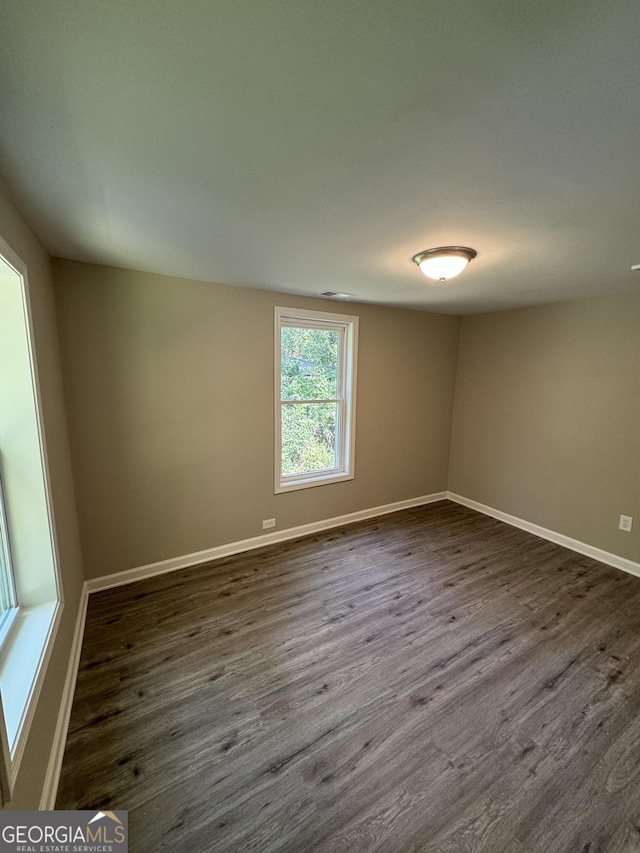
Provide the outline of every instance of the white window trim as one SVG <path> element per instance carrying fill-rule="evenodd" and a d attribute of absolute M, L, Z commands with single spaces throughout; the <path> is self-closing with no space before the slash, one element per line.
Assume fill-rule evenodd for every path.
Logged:
<path fill-rule="evenodd" d="M 274 490 L 276 494 L 354 479 L 356 404 L 356 385 L 359 317 L 355 315 L 348 315 L 276 306 L 274 313 L 274 382 L 275 444 L 275 483 Z M 339 399 L 338 440 L 341 451 L 341 463 L 336 468 L 293 475 L 282 476 L 281 415 L 281 328 L 287 325 L 336 330 L 341 333 L 343 354 L 341 361 L 341 371 L 340 384 L 343 390 Z"/>
<path fill-rule="evenodd" d="M 0 236 L 0 254 L 21 278 L 23 305 L 43 478 L 56 599 L 29 607 L 21 607 L 19 602 L 13 622 L 0 651 L 0 689 L 2 696 L 0 707 L 0 740 L 3 766 L 0 775 L 7 789 L 3 794 L 10 799 L 19 770 L 59 627 L 64 604 L 58 544 L 54 516 L 49 463 L 44 430 L 40 384 L 34 349 L 34 334 L 27 266 L 4 239 Z"/>

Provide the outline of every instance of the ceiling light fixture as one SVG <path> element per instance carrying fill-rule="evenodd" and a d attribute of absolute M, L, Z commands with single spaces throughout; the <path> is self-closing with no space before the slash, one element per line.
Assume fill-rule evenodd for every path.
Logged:
<path fill-rule="evenodd" d="M 423 250 L 411 258 L 418 266 L 424 275 L 431 279 L 443 282 L 460 274 L 471 260 L 477 256 L 477 252 L 471 248 L 459 246 L 448 246 Z"/>

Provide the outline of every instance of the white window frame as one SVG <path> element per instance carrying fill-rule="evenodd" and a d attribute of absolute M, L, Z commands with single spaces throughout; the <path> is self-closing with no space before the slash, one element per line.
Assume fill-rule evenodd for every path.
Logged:
<path fill-rule="evenodd" d="M 37 565 L 23 565 L 18 558 L 9 523 L 7 533 L 12 551 L 11 555 L 16 597 L 15 617 L 0 646 L 0 801 L 10 800 L 19 771 L 38 703 L 60 623 L 64 602 L 51 487 L 51 481 L 42 413 L 40 386 L 34 347 L 34 336 L 27 266 L 4 239 L 0 236 L 0 257 L 20 280 L 20 292 L 28 363 L 29 389 L 33 396 L 38 465 L 42 481 L 42 501 L 37 512 L 37 527 L 41 558 Z M 10 504 L 9 488 L 5 479 L 5 502 Z M 24 582 L 32 587 L 23 595 Z"/>
<path fill-rule="evenodd" d="M 356 392 L 356 379 L 359 317 L 355 316 L 275 306 L 274 339 L 275 448 L 275 494 L 354 479 Z M 339 335 L 337 389 L 336 400 L 310 402 L 337 402 L 338 414 L 336 429 L 336 465 L 330 469 L 290 475 L 282 475 L 282 406 L 302 401 L 281 401 L 281 330 L 285 327 L 307 328 L 337 331 Z"/>

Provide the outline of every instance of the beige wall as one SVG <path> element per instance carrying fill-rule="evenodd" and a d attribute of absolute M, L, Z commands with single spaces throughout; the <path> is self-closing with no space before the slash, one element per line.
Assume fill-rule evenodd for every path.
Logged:
<path fill-rule="evenodd" d="M 446 489 L 459 319 L 417 312 L 312 299 L 57 260 L 53 262 L 76 487 L 87 577 L 96 577 L 262 534 L 262 519 L 276 517 L 278 530 Z M 273 359 L 273 307 L 277 304 L 356 314 L 360 317 L 355 478 L 351 481 L 274 496 Z"/>
<path fill-rule="evenodd" d="M 453 492 L 621 556 L 640 562 L 640 295 L 589 299 L 466 318 L 462 320 L 449 484 Z M 618 531 L 619 514 L 635 516 L 632 534 Z"/>
<path fill-rule="evenodd" d="M 0 185 L 0 235 L 27 265 L 31 299 L 36 365 L 39 374 L 46 445 L 50 469 L 54 519 L 56 527 L 65 603 L 60 627 L 17 780 L 11 807 L 21 809 L 38 807 L 53 738 L 76 618 L 82 583 L 82 569 L 62 391 L 50 266 L 48 256 L 28 226 L 13 206 L 4 188 Z"/>

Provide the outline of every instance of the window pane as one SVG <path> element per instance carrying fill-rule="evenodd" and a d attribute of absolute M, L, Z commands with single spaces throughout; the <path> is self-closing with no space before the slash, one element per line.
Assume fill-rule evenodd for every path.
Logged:
<path fill-rule="evenodd" d="M 15 606 L 14 584 L 13 579 L 11 561 L 11 554 L 9 545 L 7 520 L 2 471 L 2 457 L 0 453 L 0 621 L 3 613 Z"/>
<path fill-rule="evenodd" d="M 334 330 L 313 329 L 294 327 L 282 327 L 281 333 L 281 400 L 337 399 L 337 374 L 339 333 Z"/>
<path fill-rule="evenodd" d="M 15 606 L 15 601 L 11 571 L 10 555 L 7 530 L 5 522 L 3 499 L 2 498 L 2 484 L 0 480 L 0 615 L 9 609 Z"/>
<path fill-rule="evenodd" d="M 301 403 L 282 405 L 282 476 L 325 470 L 336 467 L 336 439 L 337 403 Z"/>
<path fill-rule="evenodd" d="M 14 606 L 13 597 L 9 586 L 10 580 L 8 573 L 10 568 L 5 564 L 4 556 L 0 549 L 0 620 L 3 613 Z"/>

